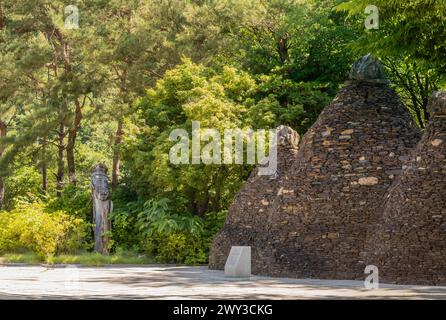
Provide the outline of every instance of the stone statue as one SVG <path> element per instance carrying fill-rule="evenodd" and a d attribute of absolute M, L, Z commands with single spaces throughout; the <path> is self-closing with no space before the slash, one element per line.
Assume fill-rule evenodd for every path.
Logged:
<path fill-rule="evenodd" d="M 281 125 L 276 128 L 277 132 L 278 155 L 287 154 L 288 152 L 284 150 L 297 150 L 300 139 L 300 137 L 298 133 L 288 126 Z M 278 166 L 273 174 L 269 176 L 269 180 L 274 180 L 280 177 L 280 176 L 284 172 L 280 172 L 279 167 L 283 170 L 283 166 Z M 279 163 L 282 159 L 278 159 Z"/>
<path fill-rule="evenodd" d="M 446 92 L 444 91 L 434 91 L 431 96 L 428 106 L 428 111 L 431 117 L 438 116 L 446 115 Z"/>
<path fill-rule="evenodd" d="M 349 74 L 349 79 L 353 80 L 374 83 L 381 83 L 385 84 L 389 83 L 383 67 L 380 61 L 374 58 L 371 54 L 367 54 L 360 59 L 354 63 Z"/>
<path fill-rule="evenodd" d="M 113 209 L 113 204 L 109 197 L 109 184 L 107 174 L 108 168 L 102 164 L 98 164 L 93 167 L 92 180 L 91 179 L 92 186 L 93 210 L 94 232 L 95 243 L 94 250 L 102 254 L 108 254 L 108 243 L 110 239 L 108 234 L 111 230 L 111 225 L 109 217 Z"/>
<path fill-rule="evenodd" d="M 300 137 L 298 133 L 289 127 L 288 126 L 280 125 L 277 129 L 277 133 L 278 137 L 277 139 L 279 147 L 290 148 L 297 149 L 299 143 Z"/>

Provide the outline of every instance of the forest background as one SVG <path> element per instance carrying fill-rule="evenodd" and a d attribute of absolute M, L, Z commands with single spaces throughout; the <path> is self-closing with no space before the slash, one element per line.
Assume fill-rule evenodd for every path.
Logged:
<path fill-rule="evenodd" d="M 249 165 L 174 165 L 169 162 L 170 132 L 178 127 L 191 131 L 191 121 L 200 121 L 202 127 L 215 128 L 222 132 L 230 128 L 268 129 L 286 124 L 303 135 L 343 85 L 353 62 L 364 54 L 373 53 L 384 65 L 392 86 L 401 97 L 419 127 L 424 129 L 428 116 L 426 109 L 428 99 L 433 90 L 444 88 L 446 57 L 446 3 L 440 0 L 356 0 L 346 1 L 324 0 L 143 0 L 0 0 L 0 224 L 0 254 L 9 261 L 83 262 L 95 264 L 129 262 L 133 263 L 160 262 L 195 264 L 206 263 L 211 239 L 222 226 L 229 205 L 253 168 Z M 105 163 L 109 169 L 114 207 L 110 247 L 112 255 L 106 258 L 92 253 L 92 233 L 91 168 L 98 163 Z M 374 21 L 376 28 L 366 28 L 364 23 L 370 15 L 364 11 L 369 4 L 379 8 L 379 21 Z M 64 11 L 68 5 L 78 8 L 78 29 L 66 24 L 74 10 Z"/>

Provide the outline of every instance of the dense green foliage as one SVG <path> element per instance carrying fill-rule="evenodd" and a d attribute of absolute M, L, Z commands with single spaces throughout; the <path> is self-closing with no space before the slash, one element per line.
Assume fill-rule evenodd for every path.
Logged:
<path fill-rule="evenodd" d="M 191 135 L 193 121 L 199 121 L 202 128 L 213 128 L 222 134 L 225 129 L 239 128 L 268 129 L 285 124 L 304 134 L 346 80 L 351 62 L 370 51 L 381 58 L 396 90 L 403 98 L 418 124 L 423 128 L 428 117 L 426 110 L 428 98 L 432 91 L 444 86 L 445 48 L 445 1 L 393 0 L 378 0 L 373 3 L 380 9 L 380 24 L 377 30 L 366 30 L 364 8 L 370 3 L 362 0 L 220 0 L 216 1 L 186 0 L 1 0 L 0 12 L 0 208 L 0 252 L 28 250 L 58 260 L 55 256 L 92 249 L 92 203 L 90 193 L 90 178 L 92 165 L 103 162 L 110 169 L 114 210 L 112 217 L 112 250 L 117 253 L 132 252 L 130 259 L 144 254 L 154 261 L 196 264 L 205 263 L 212 238 L 222 225 L 229 205 L 252 169 L 252 165 L 171 164 L 168 152 L 175 143 L 168 138 L 173 129 L 183 129 Z M 71 29 L 66 27 L 64 7 L 75 4 L 79 10 L 79 28 Z"/>
<path fill-rule="evenodd" d="M 358 52 L 371 51 L 382 60 L 385 65 L 396 90 L 403 98 L 418 124 L 423 129 L 428 118 L 427 107 L 428 99 L 432 92 L 444 86 L 445 77 L 444 70 L 446 63 L 446 46 L 444 40 L 446 36 L 446 3 L 442 0 L 421 1 L 417 0 L 379 0 L 372 3 L 379 8 L 379 28 L 375 30 L 368 30 L 362 34 L 358 40 L 351 45 Z M 371 3 L 364 0 L 350 0 L 338 5 L 337 10 L 348 11 L 351 17 L 363 16 L 364 9 Z M 363 28 L 362 23 L 356 28 Z"/>
<path fill-rule="evenodd" d="M 83 241 L 87 238 L 88 230 L 88 226 L 82 219 L 76 218 L 62 211 L 46 212 L 42 203 L 39 202 L 31 204 L 26 203 L 18 205 L 13 211 L 0 213 L 0 252 L 13 251 L 27 249 L 43 256 L 51 256 L 63 253 L 73 253 L 81 249 L 86 249 L 86 243 Z"/>

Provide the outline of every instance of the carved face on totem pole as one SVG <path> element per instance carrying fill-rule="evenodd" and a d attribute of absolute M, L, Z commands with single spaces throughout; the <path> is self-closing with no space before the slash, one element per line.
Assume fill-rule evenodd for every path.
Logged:
<path fill-rule="evenodd" d="M 101 200 L 102 201 L 107 201 L 109 198 L 109 186 L 107 174 L 107 169 L 105 165 L 103 165 L 99 164 L 94 167 L 92 176 L 92 180 L 93 196 L 97 199 Z"/>

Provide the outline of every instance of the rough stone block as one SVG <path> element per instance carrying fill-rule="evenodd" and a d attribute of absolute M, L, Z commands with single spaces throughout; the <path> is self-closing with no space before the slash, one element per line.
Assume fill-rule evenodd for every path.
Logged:
<path fill-rule="evenodd" d="M 229 277 L 249 277 L 251 274 L 251 246 L 232 246 L 231 250 L 225 265 L 225 275 Z"/>
<path fill-rule="evenodd" d="M 360 178 L 358 182 L 360 185 L 369 186 L 375 185 L 378 184 L 378 179 L 375 177 L 367 177 L 365 178 Z"/>

